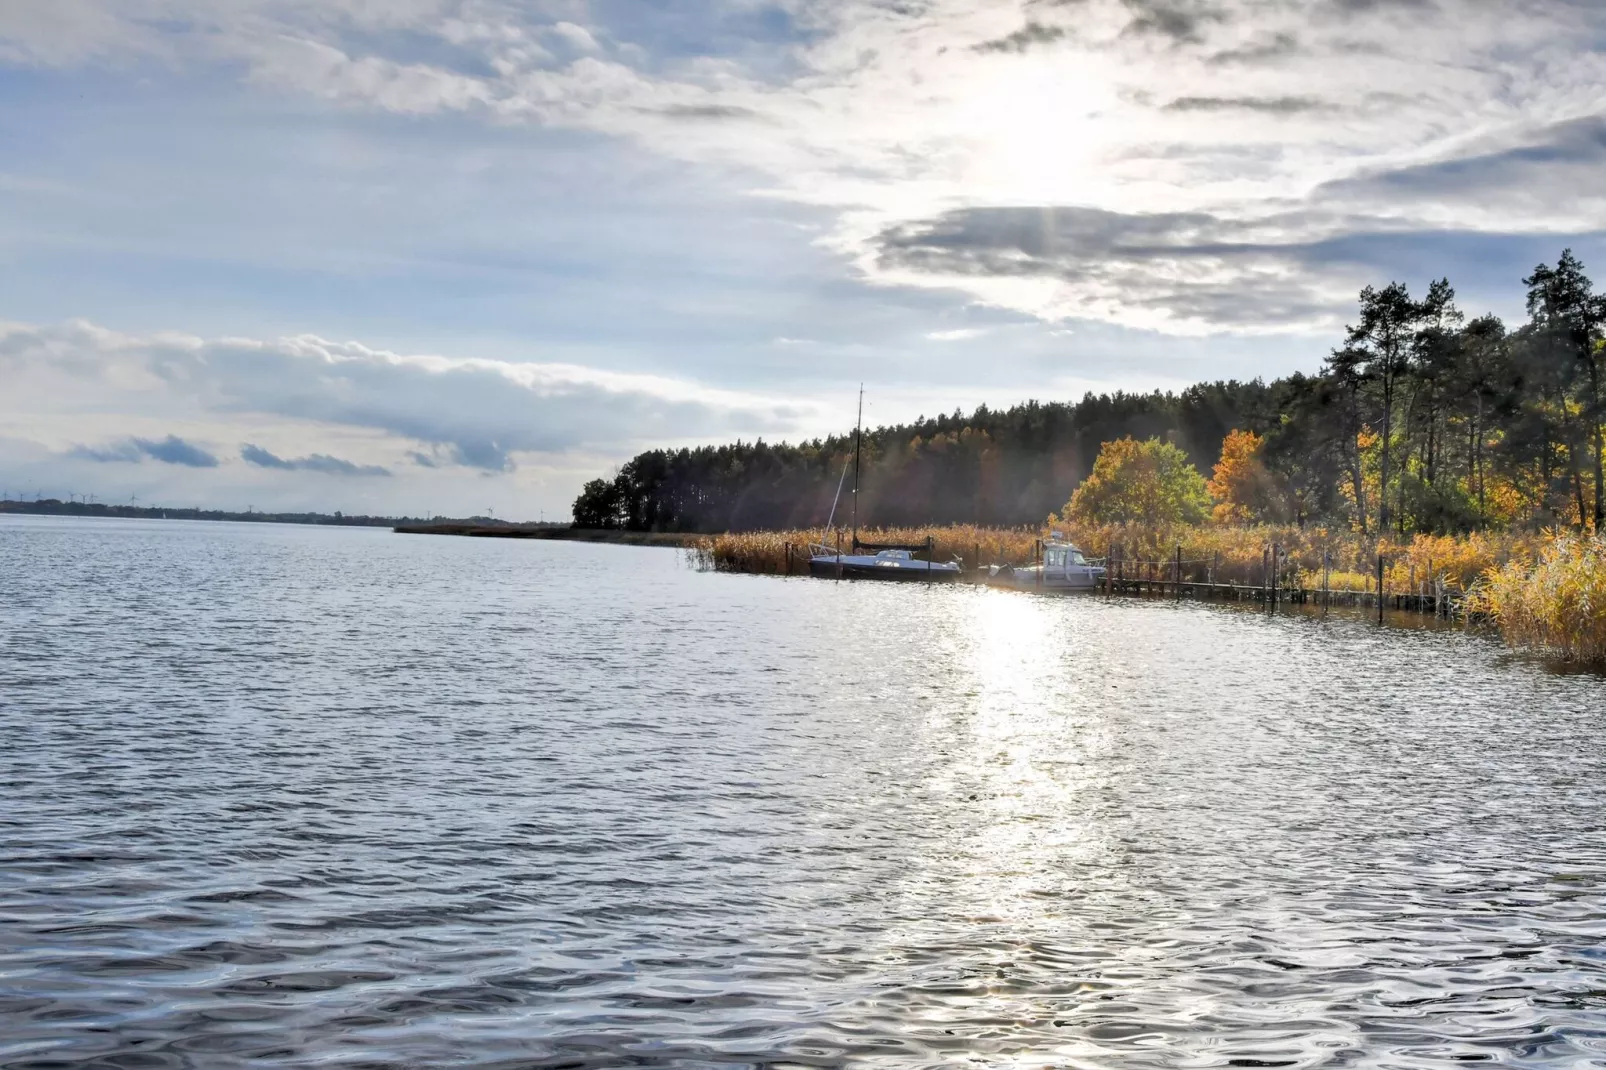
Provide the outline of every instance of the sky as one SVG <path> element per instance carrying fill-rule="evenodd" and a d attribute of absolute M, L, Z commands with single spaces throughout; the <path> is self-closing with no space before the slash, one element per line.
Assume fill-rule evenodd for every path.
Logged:
<path fill-rule="evenodd" d="M 0 6 L 0 494 L 210 507 L 564 519 L 580 486 L 647 448 L 745 439 L 792 440 L 850 429 L 861 381 L 870 424 L 1021 401 L 1315 370 L 1340 337 L 1361 286 L 1449 276 L 1467 313 L 1522 317 L 1521 277 L 1568 246 L 1606 277 L 1606 5 L 1591 0 L 841 0 L 9 0 Z"/>

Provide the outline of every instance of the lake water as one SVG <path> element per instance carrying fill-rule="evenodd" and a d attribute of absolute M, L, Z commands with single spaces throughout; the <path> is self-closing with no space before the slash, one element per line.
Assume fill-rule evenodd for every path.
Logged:
<path fill-rule="evenodd" d="M 1534 1067 L 1606 1066 L 1606 682 L 1513 658 L 1487 637 L 1200 605 L 695 573 L 675 550 L 391 535 L 384 530 L 0 517 L 0 1067 L 15 1068 L 558 1066 L 1441 1067 L 1460 1060 Z"/>

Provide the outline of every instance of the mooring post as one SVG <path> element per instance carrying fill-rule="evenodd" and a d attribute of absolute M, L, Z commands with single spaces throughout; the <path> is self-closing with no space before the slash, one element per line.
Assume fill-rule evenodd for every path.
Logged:
<path fill-rule="evenodd" d="M 1181 553 L 1180 543 L 1176 545 L 1175 554 L 1174 577 L 1175 587 L 1175 600 L 1180 601 L 1181 595 Z"/>
<path fill-rule="evenodd" d="M 1324 611 L 1330 606 L 1330 588 L 1329 584 L 1330 572 L 1330 551 L 1324 550 L 1323 555 L 1323 578 L 1322 599 Z"/>
<path fill-rule="evenodd" d="M 934 536 L 928 535 L 926 542 L 928 556 L 925 570 L 927 583 L 931 582 L 932 572 L 932 563 L 934 556 Z"/>
<path fill-rule="evenodd" d="M 843 577 L 841 528 L 836 530 L 836 579 L 840 581 Z"/>
<path fill-rule="evenodd" d="M 1377 557 L 1376 569 L 1378 624 L 1382 626 L 1384 619 L 1384 598 L 1383 593 L 1384 571 L 1384 558 L 1380 552 Z"/>

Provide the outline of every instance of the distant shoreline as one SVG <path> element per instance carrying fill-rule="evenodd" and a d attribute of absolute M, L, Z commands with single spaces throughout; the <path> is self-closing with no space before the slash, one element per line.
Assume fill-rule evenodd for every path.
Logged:
<path fill-rule="evenodd" d="M 368 527 L 388 527 L 411 519 L 407 518 L 301 512 L 263 512 L 254 510 L 243 512 L 183 507 L 73 502 L 63 502 L 58 499 L 43 499 L 36 501 L 0 500 L 0 515 L 20 515 L 121 518 L 125 519 L 194 520 L 213 522 L 239 522 Z"/>
<path fill-rule="evenodd" d="M 410 534 L 571 541 L 647 546 L 691 547 L 707 536 L 691 533 L 649 532 L 547 525 L 483 524 L 456 522 L 396 524 L 393 528 L 397 534 Z"/>

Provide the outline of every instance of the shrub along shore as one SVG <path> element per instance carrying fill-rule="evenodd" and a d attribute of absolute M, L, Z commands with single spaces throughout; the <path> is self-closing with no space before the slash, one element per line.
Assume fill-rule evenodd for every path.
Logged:
<path fill-rule="evenodd" d="M 1606 538 L 1572 533 L 1491 533 L 1376 538 L 1328 529 L 1269 526 L 1091 524 L 1070 522 L 1055 526 L 1090 557 L 1119 559 L 1125 576 L 1171 579 L 1180 556 L 1183 580 L 1261 586 L 1274 577 L 1279 587 L 1375 593 L 1377 556 L 1384 558 L 1384 593 L 1446 597 L 1460 615 L 1487 619 L 1513 647 L 1578 663 L 1606 665 Z M 850 548 L 847 533 L 821 529 L 703 535 L 690 549 L 696 564 L 710 570 L 781 575 L 806 571 L 810 545 Z M 959 559 L 969 571 L 993 564 L 1030 564 L 1047 529 L 950 525 L 860 530 L 862 540 L 915 544 L 931 539 L 937 560 Z"/>

